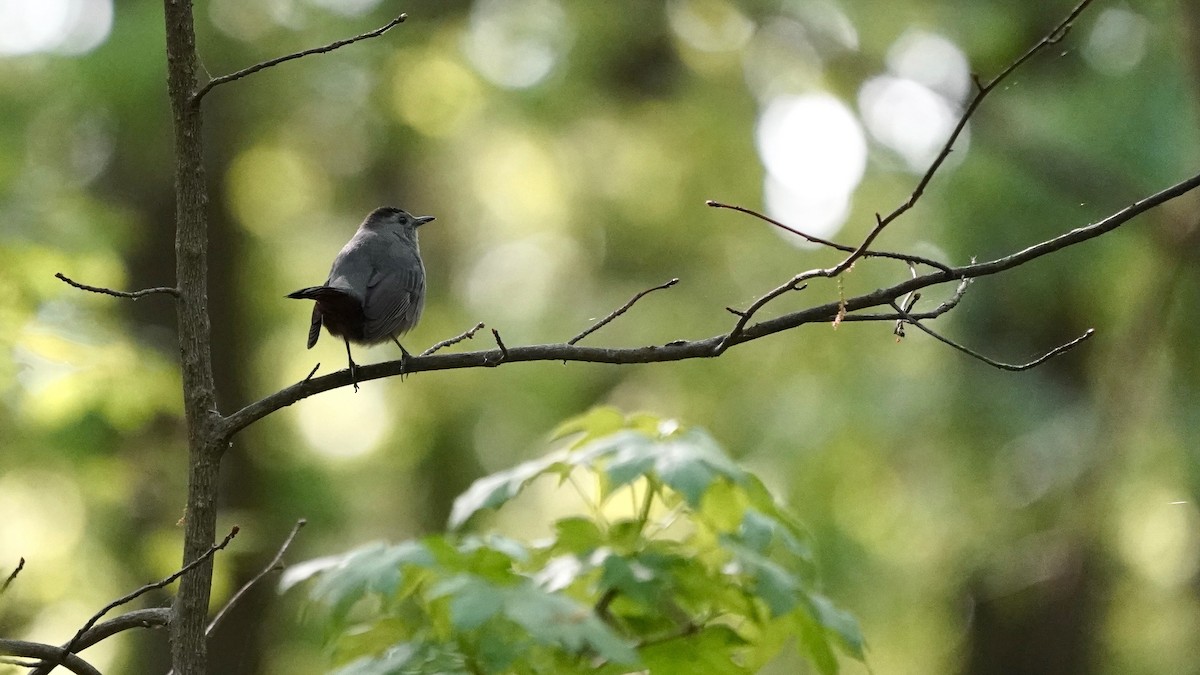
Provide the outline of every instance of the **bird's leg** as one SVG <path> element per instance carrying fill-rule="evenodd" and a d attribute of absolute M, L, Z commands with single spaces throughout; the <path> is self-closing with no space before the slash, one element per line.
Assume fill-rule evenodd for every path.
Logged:
<path fill-rule="evenodd" d="M 402 351 L 401 366 L 401 375 L 402 379 L 407 374 L 408 366 L 408 362 L 411 357 L 411 355 L 393 334 L 392 339 Z"/>
<path fill-rule="evenodd" d="M 357 380 L 357 365 L 353 360 L 348 339 L 344 338 L 348 358 L 349 368 L 352 380 L 353 387 L 355 392 L 359 391 L 359 386 Z"/>

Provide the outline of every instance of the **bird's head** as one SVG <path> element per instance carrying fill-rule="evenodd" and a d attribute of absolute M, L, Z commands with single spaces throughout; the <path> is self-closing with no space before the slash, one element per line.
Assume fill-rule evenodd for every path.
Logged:
<path fill-rule="evenodd" d="M 371 212 L 361 226 L 368 229 L 385 230 L 413 233 L 417 227 L 434 220 L 434 216 L 414 216 L 399 208 L 387 206 L 378 208 Z"/>

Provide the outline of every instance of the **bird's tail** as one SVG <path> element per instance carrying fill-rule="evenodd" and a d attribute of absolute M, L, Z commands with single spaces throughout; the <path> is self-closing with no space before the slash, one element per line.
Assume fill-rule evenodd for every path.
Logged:
<path fill-rule="evenodd" d="M 304 299 L 317 301 L 335 299 L 345 296 L 346 294 L 344 290 L 339 289 L 327 286 L 314 286 L 301 289 L 291 293 L 285 297 L 295 299 Z"/>
<path fill-rule="evenodd" d="M 354 296 L 343 289 L 327 286 L 315 286 L 301 289 L 287 295 L 286 298 L 309 300 L 315 301 L 307 344 L 310 350 L 318 340 L 326 312 L 330 313 L 330 318 L 358 316 L 357 322 L 361 326 L 361 303 Z M 335 320 L 333 324 L 326 324 L 334 335 L 341 335 L 343 330 L 336 327 L 341 323 Z"/>

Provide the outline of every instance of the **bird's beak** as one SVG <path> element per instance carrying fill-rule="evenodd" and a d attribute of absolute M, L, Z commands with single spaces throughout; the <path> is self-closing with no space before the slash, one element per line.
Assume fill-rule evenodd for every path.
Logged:
<path fill-rule="evenodd" d="M 435 216 L 422 216 L 414 218 L 414 226 L 418 227 L 424 224 L 435 220 Z"/>

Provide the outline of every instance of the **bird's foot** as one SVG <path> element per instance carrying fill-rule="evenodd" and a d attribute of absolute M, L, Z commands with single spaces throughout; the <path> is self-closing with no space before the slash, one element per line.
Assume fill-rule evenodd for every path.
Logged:
<path fill-rule="evenodd" d="M 352 384 L 353 388 L 356 393 L 359 391 L 359 385 L 357 381 L 357 364 L 351 359 L 349 362 L 349 369 L 351 376 Z"/>

